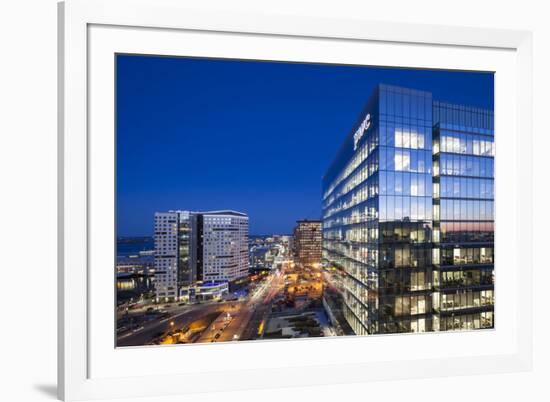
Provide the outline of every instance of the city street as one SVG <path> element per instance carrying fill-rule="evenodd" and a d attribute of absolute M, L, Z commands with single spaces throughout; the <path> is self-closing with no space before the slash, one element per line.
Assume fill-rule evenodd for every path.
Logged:
<path fill-rule="evenodd" d="M 258 339 L 262 338 L 275 312 L 277 316 L 285 315 L 296 316 L 298 320 L 302 320 L 301 315 L 308 311 L 311 313 L 323 308 L 320 302 L 325 288 L 330 292 L 332 300 L 340 294 L 343 285 L 339 273 L 333 270 L 320 269 L 320 266 L 303 268 L 294 264 L 291 259 L 280 265 L 279 269 L 258 276 L 247 285 L 249 294 L 231 297 L 231 301 L 210 300 L 195 304 L 169 303 L 159 305 L 147 303 L 141 303 L 129 306 L 126 312 L 119 311 L 118 316 L 121 332 L 118 337 L 117 346 L 132 346 L 158 344 L 227 342 Z M 324 319 L 321 331 L 325 336 L 332 336 L 337 332 Z M 311 329 L 312 333 L 320 333 L 315 329 Z M 310 305 L 315 306 L 312 310 L 308 310 Z"/>
<path fill-rule="evenodd" d="M 259 322 L 256 326 L 256 320 L 252 320 L 260 311 L 265 312 L 265 305 L 280 289 L 281 278 L 285 277 L 281 274 L 272 274 L 255 292 L 248 301 L 240 306 L 239 310 L 232 314 L 231 319 L 227 327 L 222 331 L 220 331 L 220 336 L 214 341 L 219 342 L 250 339 L 249 333 L 253 333 L 258 328 Z M 284 285 L 284 278 L 282 282 Z"/>
<path fill-rule="evenodd" d="M 136 320 L 145 320 L 143 324 L 118 336 L 117 346 L 128 346 L 145 345 L 157 342 L 163 344 L 172 342 L 168 335 L 178 331 L 188 329 L 191 324 L 213 314 L 218 314 L 216 318 L 205 327 L 199 330 L 200 334 L 195 337 L 187 335 L 185 342 L 201 343 L 212 342 L 220 342 L 255 339 L 260 335 L 258 329 L 268 318 L 274 298 L 282 294 L 285 287 L 285 274 L 283 269 L 267 276 L 244 300 L 220 302 L 212 301 L 199 304 L 187 305 L 181 305 L 173 303 L 162 306 L 162 313 L 155 312 L 154 314 L 162 314 L 163 318 L 159 319 L 148 316 L 151 305 L 143 305 L 129 311 L 128 316 Z"/>
<path fill-rule="evenodd" d="M 167 317 L 157 321 L 153 321 L 144 325 L 136 330 L 119 336 L 117 340 L 117 346 L 136 346 L 150 344 L 153 339 L 166 334 L 172 330 L 184 327 L 190 323 L 208 314 L 216 312 L 222 312 L 223 306 L 214 303 L 207 305 L 196 305 L 179 307 L 184 311 L 178 312 L 173 312 L 177 309 L 172 310 L 173 314 Z"/>

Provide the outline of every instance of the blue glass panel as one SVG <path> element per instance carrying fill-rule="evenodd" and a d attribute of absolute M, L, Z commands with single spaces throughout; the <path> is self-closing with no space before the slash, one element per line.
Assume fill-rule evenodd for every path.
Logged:
<path fill-rule="evenodd" d="M 387 218 L 387 213 L 386 215 L 387 207 L 387 201 L 386 203 L 387 197 L 385 196 L 381 196 L 378 198 L 379 202 L 379 219 L 382 220 L 386 220 Z"/>
<path fill-rule="evenodd" d="M 398 196 L 397 195 L 394 199 L 394 209 L 395 207 L 394 219 L 399 220 L 400 220 L 403 218 L 402 199 L 404 197 Z"/>
<path fill-rule="evenodd" d="M 432 106 L 431 97 L 426 97 L 424 98 L 425 102 L 425 120 L 431 123 L 432 119 Z"/>
<path fill-rule="evenodd" d="M 386 98 L 387 104 L 387 114 L 393 116 L 395 113 L 395 96 L 393 92 L 387 92 L 387 100 Z"/>
<path fill-rule="evenodd" d="M 398 195 L 402 195 L 403 193 L 403 173 L 397 173 L 396 171 L 395 176 L 395 194 Z"/>
<path fill-rule="evenodd" d="M 387 172 L 387 194 L 390 195 L 394 195 L 395 193 L 395 173 L 390 171 L 391 172 Z"/>
<path fill-rule="evenodd" d="M 386 212 L 386 216 L 388 220 L 392 220 L 395 219 L 395 205 L 394 201 L 395 197 L 393 196 L 388 196 L 387 199 L 387 203 L 386 208 L 387 208 Z"/>
<path fill-rule="evenodd" d="M 406 117 L 410 117 L 410 96 L 406 94 L 404 95 L 403 96 L 403 116 Z"/>
<path fill-rule="evenodd" d="M 409 196 L 411 193 L 411 173 L 404 173 L 403 176 L 403 194 Z"/>
<path fill-rule="evenodd" d="M 380 114 L 385 114 L 387 113 L 386 104 L 386 98 L 387 98 L 385 90 L 380 90 L 379 93 L 379 104 Z"/>
<path fill-rule="evenodd" d="M 383 171 L 382 170 L 379 174 L 379 190 L 381 195 L 386 195 L 387 193 L 386 179 L 387 173 Z"/>
<path fill-rule="evenodd" d="M 402 117 L 403 115 L 403 96 L 401 93 L 397 93 L 395 96 L 396 101 L 395 106 L 396 107 L 395 114 Z"/>
<path fill-rule="evenodd" d="M 425 207 L 426 219 L 428 220 L 432 220 L 432 210 L 433 212 L 432 203 L 432 199 L 431 197 L 427 197 L 424 199 Z"/>
<path fill-rule="evenodd" d="M 411 208 L 410 201 L 411 198 L 409 197 L 403 197 L 403 217 L 409 217 L 409 219 L 411 215 L 410 208 Z"/>

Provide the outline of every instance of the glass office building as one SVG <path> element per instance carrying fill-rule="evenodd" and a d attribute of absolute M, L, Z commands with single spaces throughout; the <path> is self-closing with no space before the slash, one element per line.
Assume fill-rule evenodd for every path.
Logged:
<path fill-rule="evenodd" d="M 433 296 L 434 326 L 435 330 L 452 330 L 490 328 L 494 326 L 494 129 L 493 113 L 487 110 L 438 102 L 434 102 L 434 211 L 434 274 L 433 278 L 434 292 Z"/>
<path fill-rule="evenodd" d="M 357 335 L 486 327 L 489 322 L 489 302 L 492 307 L 492 198 L 477 199 L 473 196 L 492 196 L 492 112 L 439 103 L 432 100 L 432 93 L 382 84 L 377 87 L 323 179 L 323 257 L 326 263 L 339 267 L 346 272 L 344 299 L 346 318 Z M 484 177 L 479 179 L 479 186 L 472 183 L 470 194 L 471 208 L 483 208 L 483 214 L 458 219 L 456 229 L 453 215 L 452 228 L 455 244 L 447 244 L 449 226 L 448 216 L 442 218 L 441 205 L 448 209 L 448 199 L 442 198 L 441 189 L 442 181 L 447 182 L 440 167 L 443 160 L 447 163 L 447 137 L 441 130 L 455 130 L 461 139 L 468 132 L 476 136 L 476 151 L 490 154 L 474 155 L 474 136 L 471 140 L 471 157 L 490 161 L 484 163 Z M 477 117 L 459 118 L 463 125 L 447 122 L 447 109 L 451 109 L 452 118 L 455 109 L 483 114 L 487 121 Z M 443 285 L 460 276 L 447 272 L 460 272 L 472 287 L 454 288 Z M 458 260 L 473 263 L 449 267 L 447 257 L 449 253 L 460 256 Z M 458 320 L 473 324 L 455 325 L 456 319 L 463 311 L 466 318 Z M 465 184 L 468 191 L 471 180 L 464 172 Z M 477 230 L 475 237 L 466 238 L 470 229 Z M 459 193 L 456 197 L 460 211 L 462 198 Z M 445 139 L 445 152 L 441 146 L 441 138 Z M 482 281 L 487 289 L 477 289 Z M 458 237 L 463 243 L 455 243 Z"/>

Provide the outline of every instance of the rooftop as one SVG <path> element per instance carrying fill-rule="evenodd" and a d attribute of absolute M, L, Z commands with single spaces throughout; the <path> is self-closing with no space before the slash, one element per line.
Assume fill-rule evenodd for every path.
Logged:
<path fill-rule="evenodd" d="M 247 217 L 247 214 L 240 212 L 232 210 L 220 210 L 218 211 L 211 211 L 197 212 L 198 214 L 209 215 L 231 215 L 236 216 Z"/>

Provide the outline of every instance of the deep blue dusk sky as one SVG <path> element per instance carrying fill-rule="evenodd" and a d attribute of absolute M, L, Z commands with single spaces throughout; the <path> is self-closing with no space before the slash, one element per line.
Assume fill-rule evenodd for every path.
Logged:
<path fill-rule="evenodd" d="M 376 84 L 383 83 L 430 91 L 437 100 L 493 108 L 493 74 L 326 65 L 119 55 L 117 61 L 117 229 L 118 236 L 153 235 L 153 212 L 173 209 L 194 210 L 232 209 L 247 213 L 250 218 L 250 234 L 290 233 L 298 218 L 320 219 L 321 179 L 346 136 L 352 128 Z"/>

